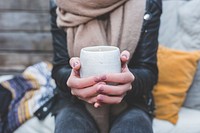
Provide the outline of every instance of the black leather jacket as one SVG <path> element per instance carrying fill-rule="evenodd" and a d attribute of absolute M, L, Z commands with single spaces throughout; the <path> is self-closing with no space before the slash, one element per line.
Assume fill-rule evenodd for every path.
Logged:
<path fill-rule="evenodd" d="M 133 87 L 132 91 L 128 92 L 128 93 L 125 97 L 125 99 L 130 106 L 137 106 L 143 109 L 149 113 L 149 114 L 153 114 L 154 104 L 152 95 L 152 91 L 153 87 L 157 82 L 158 77 L 157 58 L 158 38 L 158 34 L 160 22 L 160 18 L 162 11 L 162 7 L 161 0 L 147 0 L 146 9 L 144 16 L 144 20 L 140 39 L 137 47 L 135 52 L 128 65 L 130 70 L 135 77 L 135 81 L 132 83 Z M 66 33 L 61 29 L 56 26 L 56 14 L 55 12 L 56 6 L 53 0 L 51 2 L 51 25 L 52 29 L 51 31 L 53 39 L 54 54 L 53 67 L 52 76 L 55 80 L 58 87 L 61 95 L 64 97 L 72 98 L 73 97 L 66 84 L 66 82 L 70 74 L 71 70 L 69 63 L 69 58 L 67 50 L 66 41 Z"/>

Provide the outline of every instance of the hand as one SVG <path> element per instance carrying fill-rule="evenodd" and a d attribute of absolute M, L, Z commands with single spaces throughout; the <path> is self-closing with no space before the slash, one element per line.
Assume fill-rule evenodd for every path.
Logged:
<path fill-rule="evenodd" d="M 102 105 L 103 104 L 117 104 L 121 103 L 121 102 L 126 94 L 126 93 L 132 89 L 132 82 L 133 82 L 135 78 L 133 74 L 129 71 L 127 64 L 127 63 L 129 59 L 130 55 L 128 51 L 123 51 L 121 54 L 122 69 L 122 73 L 118 73 L 108 74 L 105 75 L 105 80 L 103 81 L 110 83 L 114 83 L 118 84 L 116 86 L 112 85 L 105 84 L 101 84 L 98 88 L 97 102 L 93 105 L 96 107 L 98 107 Z"/>
<path fill-rule="evenodd" d="M 98 95 L 97 91 L 101 85 L 105 84 L 105 82 L 101 82 L 105 80 L 105 76 L 93 76 L 86 78 L 80 78 L 79 72 L 80 68 L 81 67 L 79 58 L 75 57 L 74 57 L 70 59 L 70 64 L 72 68 L 71 74 L 67 82 L 67 87 L 68 85 L 71 89 L 71 92 L 73 96 L 74 94 L 78 98 L 91 104 L 95 104 L 93 103 L 97 102 L 96 96 Z"/>

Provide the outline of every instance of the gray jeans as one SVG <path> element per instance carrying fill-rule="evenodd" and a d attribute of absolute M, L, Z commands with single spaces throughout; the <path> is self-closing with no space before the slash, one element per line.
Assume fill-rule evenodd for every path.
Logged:
<path fill-rule="evenodd" d="M 71 104 L 67 105 L 58 112 L 57 112 L 56 116 L 55 125 L 55 133 L 98 133 L 98 129 L 94 121 L 90 115 L 86 110 L 83 105 L 75 104 Z M 136 107 L 133 107 L 126 110 L 126 111 L 122 113 L 118 116 L 113 118 L 111 118 L 111 122 L 110 133 L 153 133 L 152 129 L 152 125 L 150 117 L 142 110 Z"/>

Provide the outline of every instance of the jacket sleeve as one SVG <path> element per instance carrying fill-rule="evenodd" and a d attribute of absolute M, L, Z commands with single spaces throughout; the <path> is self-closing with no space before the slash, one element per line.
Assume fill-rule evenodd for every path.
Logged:
<path fill-rule="evenodd" d="M 54 52 L 53 65 L 52 76 L 56 83 L 59 89 L 63 91 L 69 93 L 67 94 L 71 94 L 68 89 L 66 84 L 67 80 L 69 77 L 71 72 L 71 68 L 69 64 L 69 60 L 70 60 L 67 50 L 66 34 L 64 30 L 60 28 L 57 27 L 56 20 L 56 8 L 55 1 L 51 0 L 50 2 L 51 8 L 50 12 L 51 16 L 51 30 L 53 45 Z"/>
<path fill-rule="evenodd" d="M 146 11 L 144 16 L 144 20 L 143 25 L 141 36 L 137 47 L 133 56 L 130 61 L 128 65 L 130 70 L 133 74 L 135 76 L 135 80 L 132 84 L 133 89 L 127 94 L 126 98 L 127 98 L 129 102 L 131 102 L 135 99 L 143 97 L 145 97 L 149 94 L 150 94 L 153 88 L 153 87 L 157 82 L 158 76 L 157 59 L 158 39 L 158 35 L 160 22 L 160 18 L 162 11 L 161 2 L 151 0 L 147 0 Z"/>

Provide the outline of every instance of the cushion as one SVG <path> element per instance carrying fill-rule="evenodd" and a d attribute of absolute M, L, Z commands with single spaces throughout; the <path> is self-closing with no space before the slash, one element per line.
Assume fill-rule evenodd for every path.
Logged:
<path fill-rule="evenodd" d="M 179 113 L 179 119 L 175 127 L 171 133 L 200 133 L 200 111 L 192 109 L 187 109 L 189 108 L 182 107 Z"/>
<path fill-rule="evenodd" d="M 172 48 L 184 50 L 193 50 L 200 49 L 200 28 L 200 24 L 198 23 L 200 19 L 200 10 L 199 6 L 200 4 L 200 0 L 192 0 L 188 2 L 180 7 L 178 13 L 177 13 L 179 21 L 178 22 L 178 27 L 177 27 L 179 30 L 176 35 L 176 36 L 173 37 L 174 40 L 176 40 L 172 46 Z"/>
<path fill-rule="evenodd" d="M 159 31 L 159 42 L 168 47 L 172 47 L 177 38 L 176 37 L 177 33 L 181 32 L 180 31 L 179 24 L 179 16 L 178 14 L 183 6 L 187 5 L 188 1 L 189 0 L 162 0 L 163 6 L 163 14 L 161 16 L 161 23 Z"/>
<path fill-rule="evenodd" d="M 50 113 L 43 121 L 39 120 L 38 119 L 37 117 L 33 117 L 26 122 L 13 132 L 16 133 L 53 133 L 55 128 L 55 125 L 54 118 Z"/>
<path fill-rule="evenodd" d="M 5 76 L 0 76 L 0 84 L 2 82 L 10 79 L 13 78 L 13 75 L 3 75 Z"/>
<path fill-rule="evenodd" d="M 178 113 L 185 99 L 187 90 L 188 90 L 192 82 L 197 68 L 197 64 L 200 57 L 200 51 L 188 52 L 170 49 L 160 45 L 158 51 L 158 61 L 159 77 L 158 82 L 154 89 L 153 93 L 155 100 L 156 107 L 155 114 L 156 118 L 170 121 L 171 123 L 176 124 L 176 123 L 178 119 Z"/>
<path fill-rule="evenodd" d="M 153 132 L 156 133 L 171 133 L 175 126 L 176 125 L 174 125 L 170 122 L 165 120 L 155 119 L 157 118 L 153 119 Z"/>
<path fill-rule="evenodd" d="M 200 110 L 200 63 L 199 61 L 197 71 L 194 78 L 193 82 L 187 94 L 186 101 L 185 99 L 184 106 L 186 107 L 195 109 Z"/>
<path fill-rule="evenodd" d="M 179 119 L 176 125 L 174 125 L 171 123 L 165 120 L 154 119 L 153 122 L 153 127 L 154 133 L 200 133 L 200 111 L 183 107 L 182 107 L 179 112 Z"/>
<path fill-rule="evenodd" d="M 193 50 L 200 49 L 200 37 L 199 39 L 200 33 L 200 26 L 198 22 L 200 17 L 200 13 L 199 15 L 200 10 L 199 6 L 200 2 L 199 0 L 189 0 L 191 1 L 185 0 L 163 0 L 163 13 L 161 16 L 161 23 L 159 31 L 159 42 L 171 48 L 183 50 Z M 173 12 L 170 11 L 174 10 L 173 11 Z"/>

